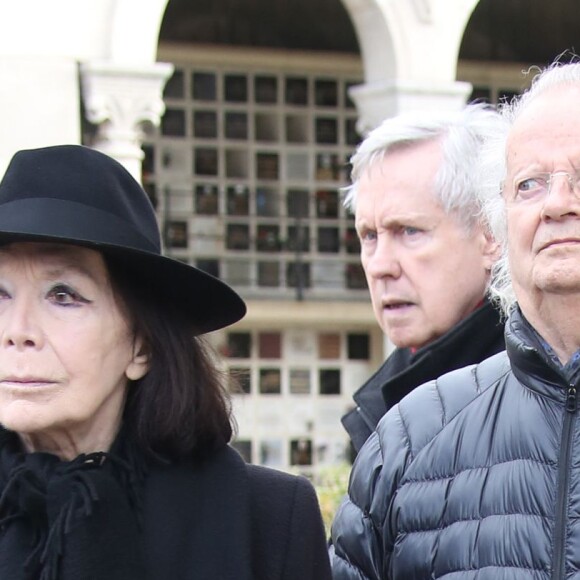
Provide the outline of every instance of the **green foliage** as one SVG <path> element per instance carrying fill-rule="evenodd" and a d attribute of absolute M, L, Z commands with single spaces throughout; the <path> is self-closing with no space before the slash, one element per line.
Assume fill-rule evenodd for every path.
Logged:
<path fill-rule="evenodd" d="M 314 484 L 318 497 L 327 534 L 330 535 L 330 526 L 337 510 L 343 498 L 347 491 L 349 476 L 352 466 L 346 462 L 321 468 L 317 473 L 314 479 Z"/>

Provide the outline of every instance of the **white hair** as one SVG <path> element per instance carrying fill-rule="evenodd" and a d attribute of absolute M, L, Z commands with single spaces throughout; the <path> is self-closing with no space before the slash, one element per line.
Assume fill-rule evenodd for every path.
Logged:
<path fill-rule="evenodd" d="M 503 312 L 507 315 L 516 302 L 511 280 L 508 252 L 506 208 L 501 189 L 507 173 L 506 145 L 509 132 L 513 124 L 530 103 L 540 95 L 555 87 L 569 85 L 580 85 L 580 63 L 564 64 L 555 62 L 535 76 L 529 89 L 518 97 L 500 107 L 501 123 L 497 131 L 487 139 L 482 150 L 482 158 L 479 167 L 479 192 L 485 220 L 493 236 L 501 248 L 501 257 L 494 265 L 489 289 L 491 297 L 497 302 Z"/>
<path fill-rule="evenodd" d="M 417 111 L 403 114 L 387 119 L 369 134 L 359 146 L 351 159 L 352 166 L 351 179 L 352 185 L 345 189 L 344 205 L 354 213 L 356 208 L 358 186 L 361 176 L 373 166 L 381 162 L 388 153 L 420 144 L 424 142 L 440 140 L 443 152 L 443 162 L 436 175 L 434 186 L 435 197 L 446 213 L 453 213 L 468 231 L 481 222 L 481 211 L 480 198 L 477 194 L 477 182 L 476 169 L 483 141 L 496 132 L 500 117 L 493 107 L 480 103 L 468 105 L 459 111 Z"/>

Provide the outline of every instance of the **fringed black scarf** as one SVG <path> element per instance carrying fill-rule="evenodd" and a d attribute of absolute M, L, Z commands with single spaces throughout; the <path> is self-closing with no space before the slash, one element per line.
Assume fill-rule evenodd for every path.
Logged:
<path fill-rule="evenodd" d="M 53 455 L 45 453 L 22 453 L 16 436 L 0 428 L 0 579 L 15 580 L 141 580 L 147 577 L 144 564 L 140 518 L 140 492 L 142 485 L 143 469 L 130 445 L 117 441 L 110 453 L 94 453 L 80 456 L 69 462 L 62 461 Z"/>

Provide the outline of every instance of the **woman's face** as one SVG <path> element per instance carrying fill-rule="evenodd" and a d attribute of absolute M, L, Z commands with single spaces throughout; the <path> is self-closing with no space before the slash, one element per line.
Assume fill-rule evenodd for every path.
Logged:
<path fill-rule="evenodd" d="M 26 242 L 0 247 L 0 425 L 19 434 L 27 450 L 48 451 L 69 459 L 82 452 L 107 451 L 119 428 L 129 378 L 136 381 L 148 371 L 147 356 L 142 352 L 140 340 L 133 336 L 130 326 L 115 294 L 102 255 L 94 250 L 74 246 Z"/>

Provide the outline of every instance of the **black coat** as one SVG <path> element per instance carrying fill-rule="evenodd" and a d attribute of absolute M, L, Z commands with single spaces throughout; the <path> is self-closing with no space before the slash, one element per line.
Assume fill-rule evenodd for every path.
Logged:
<path fill-rule="evenodd" d="M 307 479 L 244 463 L 237 452 L 227 446 L 203 461 L 184 459 L 174 462 L 144 458 L 123 432 L 115 442 L 109 459 L 105 461 L 100 453 L 79 456 L 72 461 L 64 461 L 47 453 L 23 453 L 16 434 L 0 429 L 0 578 L 4 580 L 48 578 L 78 580 L 331 580 L 325 535 L 315 491 Z"/>
<path fill-rule="evenodd" d="M 417 386 L 452 370 L 478 362 L 505 349 L 504 328 L 498 312 L 487 300 L 483 305 L 442 336 L 413 354 L 409 349 L 397 349 L 390 355 L 379 369 L 353 396 L 356 407 L 342 418 L 342 422 L 350 437 L 354 450 L 358 452 L 377 425 L 382 416 Z"/>
<path fill-rule="evenodd" d="M 149 474 L 146 482 L 144 512 L 145 546 L 150 574 L 147 580 L 330 580 L 330 570 L 323 526 L 315 493 L 308 480 L 270 469 L 246 464 L 234 450 L 227 447 L 215 457 L 201 465 L 185 462 L 179 465 L 157 466 Z"/>
<path fill-rule="evenodd" d="M 506 325 L 506 351 L 470 367 L 456 370 L 420 387 L 387 413 L 359 454 L 352 473 L 348 499 L 339 510 L 333 525 L 333 571 L 335 580 L 432 580 L 440 578 L 452 580 L 559 580 L 580 578 L 580 430 L 579 415 L 580 369 L 558 367 L 544 351 L 537 337 L 517 310 Z"/>

